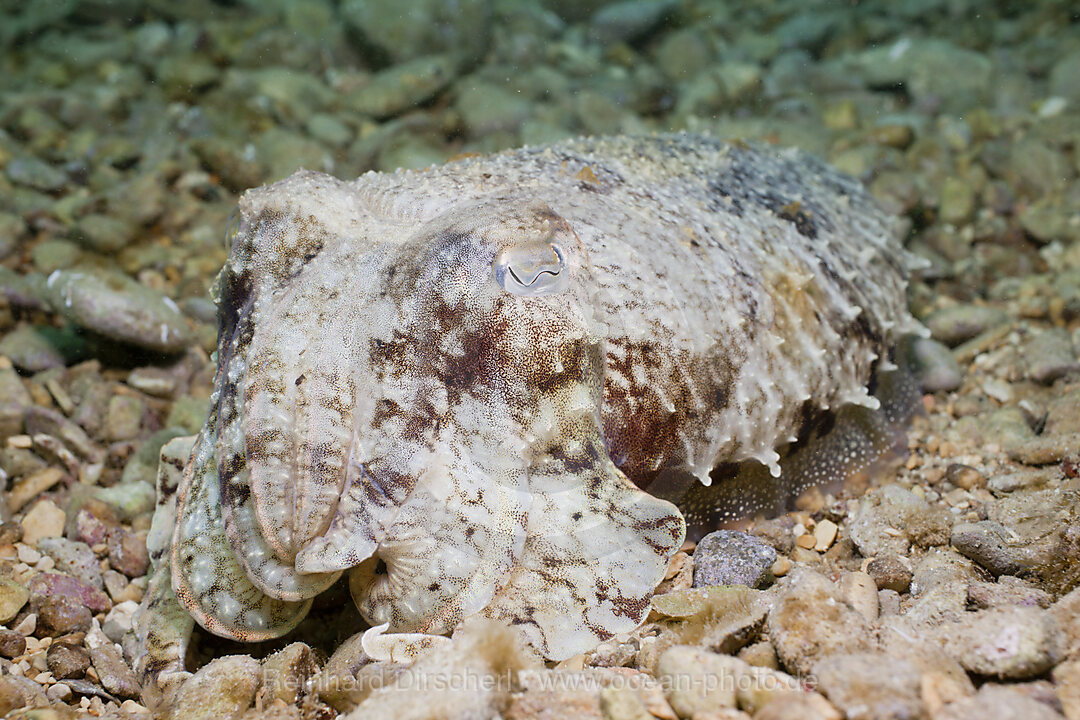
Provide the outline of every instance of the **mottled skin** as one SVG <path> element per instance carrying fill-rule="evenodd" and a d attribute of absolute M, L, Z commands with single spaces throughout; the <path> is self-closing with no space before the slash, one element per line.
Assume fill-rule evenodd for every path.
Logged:
<path fill-rule="evenodd" d="M 650 594 L 685 536 L 684 519 L 674 505 L 652 494 L 678 500 L 719 465 L 756 460 L 778 476 L 781 447 L 805 433 L 820 411 L 849 404 L 876 407 L 865 386 L 897 337 L 919 329 L 906 311 L 904 254 L 885 219 L 859 184 L 794 151 L 775 152 L 694 136 L 581 140 L 456 162 L 426 171 L 366 175 L 351 183 L 307 171 L 243 195 L 239 230 L 219 284 L 220 330 L 215 403 L 174 496 L 164 489 L 159 529 L 170 526 L 169 503 L 176 503 L 171 553 L 162 552 L 140 627 L 149 655 L 144 674 L 180 672 L 186 629 L 160 621 L 176 598 L 203 627 L 223 636 L 251 640 L 281 635 L 304 617 L 314 597 L 349 569 L 353 597 L 366 619 L 399 632 L 445 633 L 474 612 L 508 618 L 549 658 L 567 658 L 643 621 Z M 695 526 L 716 515 L 686 506 Z M 737 498 L 725 514 L 755 510 Z"/>

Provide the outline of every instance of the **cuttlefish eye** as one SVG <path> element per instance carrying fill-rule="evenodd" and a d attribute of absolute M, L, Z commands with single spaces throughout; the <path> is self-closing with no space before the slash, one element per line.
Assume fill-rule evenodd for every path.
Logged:
<path fill-rule="evenodd" d="M 555 294 L 565 289 L 569 280 L 569 270 L 565 256 L 559 244 L 546 241 L 540 241 L 511 246 L 501 251 L 494 259 L 493 268 L 495 279 L 504 290 L 513 294 L 523 296 L 537 296 Z"/>

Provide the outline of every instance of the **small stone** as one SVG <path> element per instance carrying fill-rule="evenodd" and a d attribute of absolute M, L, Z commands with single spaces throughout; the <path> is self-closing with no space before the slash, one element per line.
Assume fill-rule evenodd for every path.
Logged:
<path fill-rule="evenodd" d="M 15 484 L 8 493 L 8 506 L 11 512 L 19 512 L 28 502 L 44 492 L 50 489 L 66 476 L 63 470 L 57 467 L 45 467 L 39 470 L 34 471 L 24 477 Z"/>
<path fill-rule="evenodd" d="M 956 623 L 943 626 L 940 632 L 946 651 L 955 657 L 966 670 L 975 674 L 1011 680 L 1020 680 L 1036 677 L 1048 671 L 1061 659 L 1060 630 L 1054 616 L 1042 608 L 1010 606 L 967 613 Z"/>
<path fill-rule="evenodd" d="M 396 65 L 412 59 L 435 53 L 453 53 L 468 61 L 476 61 L 484 56 L 490 44 L 493 21 L 493 3 L 489 0 L 459 0 L 451 4 L 441 0 L 411 0 L 407 7 L 393 0 L 347 0 L 340 4 L 339 12 L 344 22 Z"/>
<path fill-rule="evenodd" d="M 870 635 L 868 620 L 842 601 L 837 588 L 824 576 L 805 569 L 800 569 L 785 579 L 786 584 L 768 617 L 766 625 L 768 635 L 784 668 L 795 674 L 805 674 L 811 672 L 815 663 L 831 654 L 859 652 L 869 649 Z"/>
<path fill-rule="evenodd" d="M 374 74 L 364 86 L 343 96 L 343 102 L 352 112 L 380 119 L 392 117 L 432 98 L 447 86 L 455 75 L 455 58 L 450 55 L 429 55 L 387 68 Z"/>
<path fill-rule="evenodd" d="M 921 696 L 921 672 L 908 661 L 890 657 L 878 651 L 830 656 L 813 666 L 819 689 L 847 718 L 913 718 L 925 716 L 925 710 Z"/>
<path fill-rule="evenodd" d="M 815 542 L 813 549 L 819 552 L 824 552 L 829 549 L 836 537 L 838 532 L 838 526 L 833 522 L 826 518 L 815 525 L 813 535 Z"/>
<path fill-rule="evenodd" d="M 63 535 L 66 518 L 66 513 L 50 500 L 44 499 L 39 501 L 26 513 L 21 522 L 23 542 L 34 547 L 39 540 L 48 537 L 59 537 Z"/>
<path fill-rule="evenodd" d="M 107 535 L 107 540 L 109 559 L 111 567 L 129 577 L 137 577 L 146 574 L 149 563 L 149 557 L 146 547 L 146 533 L 134 533 L 120 527 L 110 529 Z"/>
<path fill-rule="evenodd" d="M 975 193 L 971 183 L 961 178 L 947 177 L 942 184 L 941 195 L 939 201 L 939 213 L 943 222 L 955 225 L 959 225 L 970 220 L 975 207 Z"/>
<path fill-rule="evenodd" d="M 998 308 L 961 303 L 937 311 L 923 321 L 930 330 L 933 338 L 952 348 L 990 329 L 1005 323 L 1008 317 Z"/>
<path fill-rule="evenodd" d="M 614 686 L 601 689 L 599 698 L 601 710 L 605 720 L 654 720 L 635 690 L 629 687 L 620 687 Z"/>
<path fill-rule="evenodd" d="M 140 694 L 139 686 L 134 673 L 124 660 L 121 652 L 117 646 L 111 643 L 105 643 L 90 649 L 89 656 L 103 688 L 118 698 L 138 698 Z"/>
<path fill-rule="evenodd" d="M 4 629 L 0 629 L 0 656 L 10 659 L 20 656 L 25 652 L 27 643 L 25 636 L 12 630 Z"/>
<path fill-rule="evenodd" d="M 916 338 L 910 345 L 909 353 L 918 381 L 925 392 L 947 392 L 958 389 L 964 380 L 964 372 L 947 346 L 930 338 Z"/>
<path fill-rule="evenodd" d="M 172 300 L 118 272 L 105 271 L 89 272 L 60 270 L 50 275 L 47 285 L 51 305 L 71 323 L 114 340 L 157 352 L 172 353 L 186 349 L 191 341 L 191 332 L 182 313 Z"/>
<path fill-rule="evenodd" d="M 754 720 L 842 720 L 842 714 L 820 695 L 811 693 L 792 693 L 778 697 L 754 714 Z"/>
<path fill-rule="evenodd" d="M 246 656 L 231 656 L 216 659 L 200 669 L 180 687 L 174 704 L 167 715 L 170 720 L 215 720 L 219 718 L 238 716 L 252 706 L 260 680 L 260 666 L 258 661 Z"/>
<path fill-rule="evenodd" d="M 911 545 L 926 547 L 947 543 L 949 528 L 947 510 L 938 506 L 933 506 L 910 491 L 895 484 L 888 484 L 866 494 L 850 517 L 847 526 L 849 536 L 864 556 L 873 557 L 889 554 L 904 555 Z"/>
<path fill-rule="evenodd" d="M 146 410 L 146 404 L 138 397 L 125 394 L 117 394 L 110 398 L 106 411 L 103 432 L 105 438 L 112 441 L 120 441 L 134 439 L 140 434 L 143 416 Z"/>
<path fill-rule="evenodd" d="M 86 649 L 80 645 L 71 644 L 63 642 L 55 642 L 50 645 L 46 654 L 46 659 L 49 670 L 56 679 L 82 678 L 90 664 L 90 656 Z"/>
<path fill-rule="evenodd" d="M 319 670 L 312 649 L 302 642 L 293 643 L 265 659 L 262 664 L 262 682 L 257 698 L 257 704 L 264 707 L 275 702 L 281 702 L 287 705 L 295 705 L 303 699 L 303 688 L 307 687 L 310 680 Z"/>
<path fill-rule="evenodd" d="M 1068 334 L 1064 329 L 1054 328 L 1036 333 L 1026 344 L 1023 349 L 1023 355 L 1027 364 L 1027 373 L 1029 378 L 1040 383 L 1049 384 L 1068 374 L 1080 371 L 1080 365 Z"/>
<path fill-rule="evenodd" d="M 52 192 L 62 189 L 68 182 L 66 174 L 54 167 L 33 156 L 26 156 L 13 159 L 5 165 L 4 171 L 7 177 L 12 183 L 32 188 L 46 192 Z"/>
<path fill-rule="evenodd" d="M 137 228 L 134 224 L 109 215 L 91 214 L 79 219 L 72 231 L 72 237 L 86 247 L 99 253 L 108 254 L 116 253 L 126 247 L 136 236 Z"/>
<path fill-rule="evenodd" d="M 1002 575 L 997 582 L 979 582 L 970 584 L 967 589 L 968 605 L 974 609 L 985 609 L 993 607 L 1014 606 L 1025 606 L 1045 608 L 1050 608 L 1054 598 L 1048 593 L 1016 578 Z"/>
<path fill-rule="evenodd" d="M 1080 658 L 1060 663 L 1052 672 L 1052 676 L 1057 696 L 1061 704 L 1065 717 L 1069 720 L 1080 718 Z"/>
<path fill-rule="evenodd" d="M 734 657 L 715 654 L 695 647 L 675 646 L 665 651 L 657 662 L 656 675 L 664 687 L 669 688 L 668 700 L 671 706 L 680 717 L 689 717 L 700 713 L 704 714 L 728 708 L 734 708 L 736 703 L 736 677 L 746 665 Z"/>
<path fill-rule="evenodd" d="M 121 643 L 125 635 L 133 626 L 133 620 L 138 608 L 138 603 L 130 600 L 117 603 L 109 612 L 102 623 L 102 631 L 112 642 Z"/>
<path fill-rule="evenodd" d="M 994 575 L 1013 575 L 1028 569 L 1029 563 L 1023 555 L 1023 547 L 1017 547 L 1009 531 L 998 522 L 988 520 L 975 523 L 961 523 L 952 528 L 951 543 L 959 552 L 975 561 Z"/>
<path fill-rule="evenodd" d="M 883 555 L 872 560 L 867 567 L 867 572 L 873 579 L 878 589 L 889 589 L 901 594 L 908 591 L 912 578 L 912 572 L 896 555 Z"/>
<path fill-rule="evenodd" d="M 985 487 L 987 483 L 986 477 L 975 468 L 963 464 L 953 463 L 948 466 L 945 473 L 944 480 L 951 483 L 964 490 L 973 490 L 979 488 Z"/>
<path fill-rule="evenodd" d="M 964 698 L 946 705 L 938 712 L 934 714 L 934 720 L 985 720 L 989 718 L 996 720 L 1061 720 L 1062 716 L 1047 704 L 1025 695 L 1019 689 L 987 683 L 972 697 Z"/>
<path fill-rule="evenodd" d="M 49 700 L 54 703 L 63 703 L 69 700 L 73 694 L 70 687 L 62 681 L 48 687 L 46 691 L 46 695 Z"/>
<path fill-rule="evenodd" d="M 715 585 L 744 585 L 751 588 L 758 587 L 770 581 L 772 577 L 770 569 L 777 557 L 776 551 L 757 536 L 735 531 L 721 530 L 706 535 L 697 545 L 693 553 L 694 573 L 694 587 L 703 587 Z"/>
<path fill-rule="evenodd" d="M 24 325 L 9 332 L 0 339 L 0 354 L 10 359 L 17 368 L 28 373 L 34 373 L 53 368 L 62 367 L 66 364 L 64 356 L 47 334 L 50 329 L 28 325 Z"/>
<path fill-rule="evenodd" d="M 53 558 L 56 563 L 56 568 L 81 580 L 85 583 L 97 589 L 103 589 L 103 581 L 99 562 L 93 550 L 85 543 L 66 539 L 61 537 L 54 538 L 44 538 L 38 542 L 39 549 Z"/>
<path fill-rule="evenodd" d="M 89 609 L 75 599 L 64 595 L 53 595 L 41 598 L 35 605 L 35 610 L 38 618 L 37 627 L 38 632 L 54 637 L 76 632 L 84 632 L 90 629 L 92 622 L 92 615 Z"/>
<path fill-rule="evenodd" d="M 0 679 L 0 715 L 6 717 L 14 710 L 22 708 L 44 708 L 48 706 L 48 699 L 40 686 L 30 679 L 11 675 L 2 675 Z"/>
<path fill-rule="evenodd" d="M 660 23 L 678 4 L 670 0 L 624 0 L 606 5 L 593 15 L 589 24 L 589 36 L 601 44 L 608 45 L 621 42 L 630 43 L 646 34 Z"/>
<path fill-rule="evenodd" d="M 44 572 L 36 575 L 29 581 L 29 589 L 33 600 L 38 598 L 63 596 L 77 601 L 95 612 L 105 612 L 111 609 L 111 602 L 106 594 L 100 590 L 74 577 L 62 574 Z"/>
<path fill-rule="evenodd" d="M 869 574 L 861 572 L 845 572 L 840 576 L 839 586 L 842 599 L 850 606 L 860 613 L 866 619 L 872 621 L 877 619 L 879 613 L 878 594 L 878 589 L 874 581 Z"/>

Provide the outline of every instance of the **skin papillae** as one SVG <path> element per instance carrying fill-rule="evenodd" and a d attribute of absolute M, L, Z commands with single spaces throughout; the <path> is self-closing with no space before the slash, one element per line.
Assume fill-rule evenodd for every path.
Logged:
<path fill-rule="evenodd" d="M 147 655 L 140 669 L 150 685 L 181 676 L 191 618 L 216 634 L 248 641 L 280 636 L 304 618 L 312 599 L 347 571 L 356 606 L 371 624 L 389 623 L 391 632 L 447 633 L 466 615 L 505 617 L 547 658 L 564 659 L 641 624 L 655 586 L 690 528 L 696 535 L 718 520 L 761 511 L 768 501 L 872 455 L 859 411 L 875 412 L 880 403 L 866 391 L 873 374 L 889 371 L 888 349 L 919 327 L 905 309 L 906 257 L 890 224 L 859 183 L 800 153 L 678 135 L 578 140 L 455 162 L 429 170 L 365 175 L 351 183 L 307 171 L 243 195 L 231 255 L 219 278 L 218 370 L 210 415 L 198 439 L 174 441 L 163 453 L 158 512 L 149 542 L 156 569 L 137 626 Z M 781 472 L 782 453 L 810 433 L 824 412 L 857 407 L 839 442 Z M 715 469 L 739 463 L 757 465 L 759 478 L 710 495 Z M 768 494 L 747 486 L 771 482 Z"/>

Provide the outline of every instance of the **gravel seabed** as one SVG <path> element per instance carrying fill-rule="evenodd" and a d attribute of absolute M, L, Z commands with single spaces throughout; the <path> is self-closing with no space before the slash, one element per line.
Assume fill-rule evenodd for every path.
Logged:
<path fill-rule="evenodd" d="M 0 715 L 31 718 L 110 717 L 436 718 L 531 717 L 675 718 L 1080 718 L 1080 118 L 1080 13 L 1071 2 L 978 2 L 974 0 L 724 3 L 708 0 L 458 0 L 231 3 L 116 0 L 0 1 L 0 545 Z M 210 286 L 227 253 L 226 232 L 238 193 L 305 167 L 348 177 L 580 135 L 676 130 L 803 147 L 864 181 L 886 209 L 907 219 L 908 247 L 929 261 L 912 279 L 911 308 L 933 333 L 916 357 L 926 392 L 901 461 L 861 486 L 807 496 L 797 511 L 708 539 L 677 554 L 643 628 L 555 666 L 539 661 L 504 628 L 474 621 L 410 666 L 363 656 L 354 635 L 366 627 L 340 585 L 318 600 L 311 617 L 282 641 L 244 647 L 197 632 L 188 667 L 203 669 L 183 686 L 174 706 L 143 706 L 125 636 L 148 581 L 145 539 L 151 518 L 158 450 L 171 438 L 197 431 L 207 412 L 216 329 Z"/>

